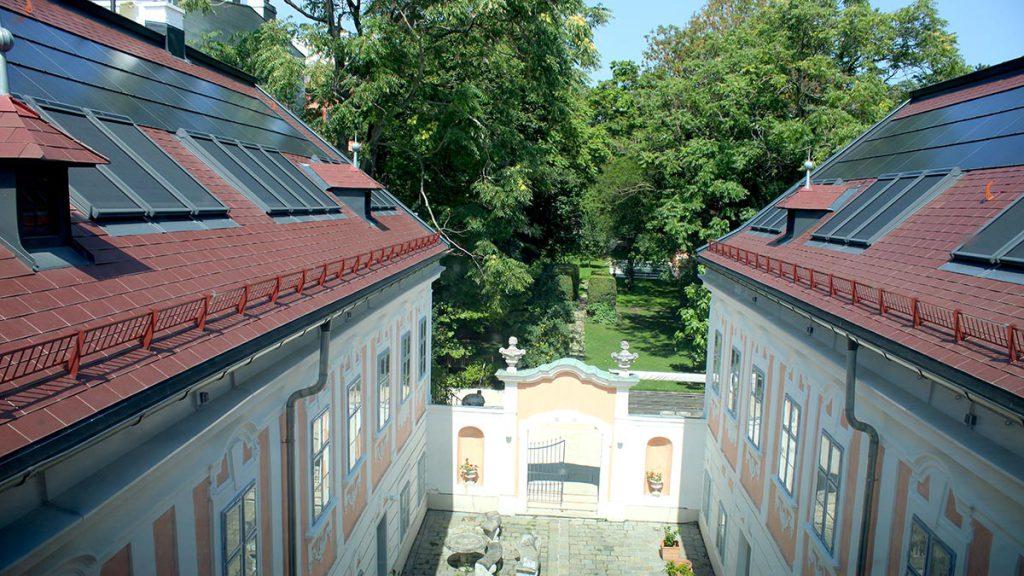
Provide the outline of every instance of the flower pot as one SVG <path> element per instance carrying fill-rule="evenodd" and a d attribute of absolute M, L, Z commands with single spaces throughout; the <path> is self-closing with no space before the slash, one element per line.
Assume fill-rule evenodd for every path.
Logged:
<path fill-rule="evenodd" d="M 648 482 L 650 494 L 654 496 L 660 496 L 662 492 L 663 488 L 663 481 L 650 481 Z"/>
<path fill-rule="evenodd" d="M 679 562 L 681 558 L 681 544 L 677 543 L 675 546 L 667 547 L 662 545 L 660 549 L 661 558 L 666 561 Z"/>
<path fill-rule="evenodd" d="M 463 480 L 468 484 L 476 484 L 478 477 L 478 471 L 473 470 L 469 471 L 463 472 Z"/>

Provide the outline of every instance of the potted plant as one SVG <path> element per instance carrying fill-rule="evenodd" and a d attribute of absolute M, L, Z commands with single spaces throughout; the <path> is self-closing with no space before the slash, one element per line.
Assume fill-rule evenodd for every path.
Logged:
<path fill-rule="evenodd" d="M 464 482 L 468 484 L 475 484 L 479 476 L 479 471 L 477 465 L 470 463 L 469 459 L 467 458 L 464 463 L 459 466 L 459 473 Z"/>
<path fill-rule="evenodd" d="M 661 558 L 667 562 L 672 563 L 678 562 L 681 558 L 681 547 L 678 532 L 674 527 L 664 527 L 664 535 L 661 543 L 660 552 Z"/>
<path fill-rule="evenodd" d="M 647 472 L 646 477 L 650 494 L 654 496 L 660 496 L 663 488 L 663 474 L 652 470 Z"/>
<path fill-rule="evenodd" d="M 692 567 L 692 563 L 687 559 L 682 559 L 677 562 L 669 561 L 666 562 L 665 572 L 666 576 L 694 576 L 694 572 Z"/>

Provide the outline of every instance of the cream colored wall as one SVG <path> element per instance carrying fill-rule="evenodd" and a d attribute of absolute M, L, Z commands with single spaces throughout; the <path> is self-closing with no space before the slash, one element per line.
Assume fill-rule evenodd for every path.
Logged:
<path fill-rule="evenodd" d="M 615 419 L 615 389 L 582 382 L 575 375 L 562 374 L 550 381 L 518 386 L 518 418 L 522 422 L 542 413 L 563 410 L 570 410 L 598 418 L 610 425 Z"/>

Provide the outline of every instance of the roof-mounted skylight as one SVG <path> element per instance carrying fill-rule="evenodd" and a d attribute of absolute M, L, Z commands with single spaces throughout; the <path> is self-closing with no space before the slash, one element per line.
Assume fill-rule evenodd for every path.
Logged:
<path fill-rule="evenodd" d="M 992 265 L 1006 265 L 1024 269 L 1024 198 L 1022 197 L 1005 209 L 969 240 L 951 254 L 957 259 Z"/>
<path fill-rule="evenodd" d="M 332 218 L 342 218 L 341 207 L 329 199 L 324 192 L 278 151 L 255 145 L 203 134 L 179 132 L 179 137 L 188 147 L 245 196 L 272 216 L 285 216 L 326 215 Z"/>
<path fill-rule="evenodd" d="M 74 203 L 92 218 L 99 220 L 113 218 L 155 218 L 224 217 L 229 210 L 183 169 L 135 125 L 125 118 L 52 103 L 33 101 L 45 117 L 77 139 L 108 158 L 110 164 L 91 167 L 76 167 L 69 169 L 69 185 Z"/>
<path fill-rule="evenodd" d="M 959 170 L 947 170 L 884 175 L 855 198 L 812 234 L 812 239 L 829 243 L 868 247 L 901 223 L 921 206 L 932 199 L 943 190 L 959 175 Z"/>

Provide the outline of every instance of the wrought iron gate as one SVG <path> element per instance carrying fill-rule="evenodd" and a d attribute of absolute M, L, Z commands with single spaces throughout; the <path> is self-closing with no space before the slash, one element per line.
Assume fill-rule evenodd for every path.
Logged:
<path fill-rule="evenodd" d="M 560 438 L 552 441 L 534 442 L 529 443 L 528 450 L 527 490 L 529 502 L 548 503 L 561 505 L 564 493 L 565 469 L 564 465 L 565 457 L 565 440 Z"/>

